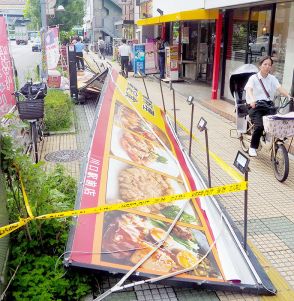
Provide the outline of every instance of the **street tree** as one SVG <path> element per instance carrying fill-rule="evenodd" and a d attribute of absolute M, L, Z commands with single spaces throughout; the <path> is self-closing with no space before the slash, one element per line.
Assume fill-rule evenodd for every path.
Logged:
<path fill-rule="evenodd" d="M 48 26 L 55 25 L 61 25 L 61 29 L 65 31 L 69 31 L 73 26 L 82 24 L 84 15 L 84 0 L 57 0 L 56 7 L 63 4 L 65 11 L 61 12 L 55 12 L 55 17 L 48 17 Z M 30 27 L 36 29 L 41 28 L 41 17 L 40 4 L 40 0 L 27 0 L 24 12 L 25 17 L 30 19 L 31 23 Z"/>

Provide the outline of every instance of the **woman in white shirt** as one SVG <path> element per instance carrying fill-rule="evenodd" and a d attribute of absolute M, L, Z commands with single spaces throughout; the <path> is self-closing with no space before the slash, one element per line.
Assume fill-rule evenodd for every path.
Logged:
<path fill-rule="evenodd" d="M 249 156 L 257 156 L 256 150 L 258 149 L 259 143 L 264 129 L 263 124 L 263 116 L 271 114 L 271 108 L 272 100 L 277 90 L 282 96 L 290 97 L 289 93 L 281 86 L 276 77 L 270 74 L 271 69 L 273 62 L 272 58 L 270 56 L 262 57 L 259 63 L 259 67 L 260 71 L 256 74 L 252 75 L 249 79 L 244 89 L 246 90 L 246 101 L 250 106 L 249 115 L 254 125 L 254 131 L 252 136 L 251 143 L 249 151 Z M 260 103 L 264 103 L 266 105 L 261 106 Z"/>

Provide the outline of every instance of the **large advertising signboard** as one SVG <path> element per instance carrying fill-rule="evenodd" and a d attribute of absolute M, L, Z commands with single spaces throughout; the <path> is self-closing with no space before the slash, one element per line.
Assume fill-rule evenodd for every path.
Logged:
<path fill-rule="evenodd" d="M 9 51 L 8 38 L 5 19 L 3 16 L 0 16 L 0 119 L 7 113 L 10 111 L 15 104 L 15 99 L 12 94 L 14 91 L 13 68 L 10 53 Z"/>
<path fill-rule="evenodd" d="M 98 214 L 81 215 L 76 218 L 70 237 L 65 261 L 69 265 L 109 271 L 127 273 L 143 258 L 154 249 L 156 245 L 166 237 L 162 246 L 158 249 L 136 269 L 135 274 L 146 277 L 164 276 L 175 282 L 181 281 L 202 284 L 212 283 L 221 287 L 235 283 L 242 283 L 256 288 L 257 278 L 248 264 L 246 254 L 239 249 L 239 244 L 230 233 L 231 229 L 223 224 L 224 218 L 212 198 L 202 197 L 121 210 L 115 210 Z M 106 81 L 101 96 L 92 132 L 91 141 L 79 191 L 76 208 L 91 208 L 100 206 L 147 199 L 202 189 L 204 184 L 195 171 L 178 140 L 168 119 L 163 112 L 131 84 L 112 70 Z M 193 267 L 190 271 L 182 272 L 185 268 Z M 175 219 L 178 214 L 180 219 Z"/>

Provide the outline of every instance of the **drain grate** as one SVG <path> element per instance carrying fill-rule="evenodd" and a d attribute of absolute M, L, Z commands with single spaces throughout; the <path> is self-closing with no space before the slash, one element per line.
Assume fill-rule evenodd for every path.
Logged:
<path fill-rule="evenodd" d="M 67 162 L 74 161 L 80 159 L 84 156 L 84 152 L 80 150 L 59 150 L 61 151 L 56 151 L 45 155 L 45 159 L 46 161 L 55 162 Z"/>

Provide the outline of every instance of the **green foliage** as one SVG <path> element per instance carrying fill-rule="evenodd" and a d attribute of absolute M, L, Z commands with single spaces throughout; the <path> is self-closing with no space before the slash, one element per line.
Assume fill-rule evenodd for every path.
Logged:
<path fill-rule="evenodd" d="M 28 27 L 30 28 L 28 29 L 39 29 L 41 26 L 41 20 L 40 5 L 40 1 L 38 0 L 26 0 L 26 3 L 24 11 L 24 15 L 25 17 L 30 19 L 31 21 L 31 22 Z"/>
<path fill-rule="evenodd" d="M 59 34 L 60 42 L 61 44 L 65 43 L 69 43 L 71 39 L 71 37 L 72 37 L 75 35 L 75 31 L 72 30 L 68 31 L 61 30 Z"/>
<path fill-rule="evenodd" d="M 55 17 L 49 20 L 49 25 L 53 25 L 62 24 L 61 29 L 65 31 L 70 31 L 75 25 L 79 25 L 83 24 L 84 10 L 84 0 L 58 0 L 56 6 L 59 5 L 63 5 L 65 10 L 64 12 L 57 12 L 55 13 Z"/>
<path fill-rule="evenodd" d="M 55 12 L 55 17 L 48 19 L 48 25 L 55 25 L 62 24 L 62 29 L 66 31 L 70 31 L 72 27 L 83 23 L 84 11 L 84 0 L 57 0 L 56 7 L 59 5 L 63 5 L 66 11 L 62 12 Z M 32 23 L 28 26 L 32 29 L 39 29 L 41 26 L 41 17 L 40 0 L 27 0 L 24 12 L 25 17 L 30 19 Z"/>
<path fill-rule="evenodd" d="M 8 265 L 10 277 L 18 267 L 17 272 L 9 288 L 7 300 L 39 300 L 78 300 L 83 296 L 90 292 L 93 275 L 83 275 L 79 272 L 70 270 L 66 274 L 60 260 L 58 264 L 58 257 L 63 254 L 68 237 L 70 221 L 66 219 L 52 219 L 44 221 L 32 221 L 25 227 L 11 234 L 11 252 Z M 57 165 L 54 171 L 46 173 L 41 164 L 33 164 L 28 156 L 22 154 L 21 150 L 15 149 L 11 138 L 7 135 L 1 138 L 1 167 L 5 173 L 7 186 L 7 202 L 10 222 L 16 222 L 18 218 L 27 216 L 15 166 L 18 166 L 28 197 L 33 214 L 38 215 L 58 211 L 69 210 L 73 208 L 76 192 L 76 182 L 72 177 L 68 176 L 61 165 Z"/>
<path fill-rule="evenodd" d="M 65 94 L 64 92 L 60 90 L 50 89 L 47 94 L 45 101 L 45 126 L 47 131 L 60 131 L 69 129 L 71 127 L 72 123 L 73 116 L 72 111 L 72 103 L 69 95 Z"/>

